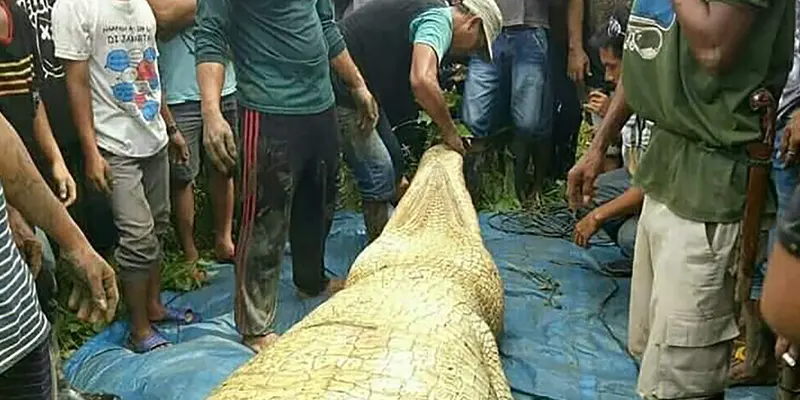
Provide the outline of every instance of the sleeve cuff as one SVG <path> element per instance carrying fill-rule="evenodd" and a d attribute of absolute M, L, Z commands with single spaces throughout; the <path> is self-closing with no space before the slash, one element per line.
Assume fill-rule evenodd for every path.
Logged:
<path fill-rule="evenodd" d="M 215 63 L 225 65 L 228 60 L 225 56 L 216 54 L 196 54 L 196 61 L 195 66 L 204 63 Z"/>
<path fill-rule="evenodd" d="M 55 48 L 54 53 L 55 53 L 55 57 L 72 61 L 84 61 L 90 59 L 90 54 L 63 48 Z"/>
<path fill-rule="evenodd" d="M 332 59 L 338 56 L 346 49 L 346 45 L 343 38 L 340 36 L 338 39 L 331 43 L 329 43 L 329 59 Z"/>

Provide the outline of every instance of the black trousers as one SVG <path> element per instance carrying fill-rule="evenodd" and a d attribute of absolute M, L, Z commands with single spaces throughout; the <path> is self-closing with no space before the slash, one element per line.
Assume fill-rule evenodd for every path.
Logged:
<path fill-rule="evenodd" d="M 274 324 L 278 285 L 286 240 L 291 242 L 293 281 L 300 290 L 309 295 L 316 295 L 324 291 L 328 283 L 324 266 L 325 241 L 330 230 L 335 209 L 339 155 L 337 118 L 333 108 L 319 114 L 296 116 L 268 115 L 244 108 L 240 112 L 241 136 L 240 145 L 241 173 L 238 184 L 241 197 L 239 204 L 240 223 L 236 263 L 236 293 L 235 314 L 238 330 L 245 336 L 262 336 L 271 332 Z"/>
<path fill-rule="evenodd" d="M 50 358 L 50 343 L 49 338 L 10 368 L 0 375 L 0 397 L 4 400 L 50 400 L 52 396 L 52 380 Z"/>

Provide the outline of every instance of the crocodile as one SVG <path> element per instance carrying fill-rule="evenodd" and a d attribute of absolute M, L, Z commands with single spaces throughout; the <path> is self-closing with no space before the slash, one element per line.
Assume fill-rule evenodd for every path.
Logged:
<path fill-rule="evenodd" d="M 237 370 L 212 392 L 210 398 L 216 400 L 261 399 L 457 399 L 462 400 L 513 399 L 502 367 L 496 342 L 503 329 L 503 289 L 498 270 L 482 239 L 477 215 L 464 183 L 462 156 L 441 144 L 425 151 L 411 185 L 379 237 L 359 254 L 351 268 L 344 288 L 288 330 L 280 339 Z"/>

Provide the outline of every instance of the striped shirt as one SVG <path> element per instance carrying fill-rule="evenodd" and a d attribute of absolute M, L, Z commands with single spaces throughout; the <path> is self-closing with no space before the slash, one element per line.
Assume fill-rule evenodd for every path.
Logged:
<path fill-rule="evenodd" d="M 15 2 L 0 2 L 0 11 L 6 14 L 9 26 L 8 32 L 0 32 L 0 111 L 8 120 L 22 139 L 29 151 L 35 156 L 39 156 L 39 150 L 35 143 L 33 136 L 34 119 L 36 107 L 36 93 L 39 85 L 40 65 L 35 49 L 35 31 L 25 10 Z"/>
<path fill-rule="evenodd" d="M 46 340 L 47 340 L 50 326 L 38 303 L 33 276 L 15 246 L 9 226 L 4 191 L 0 184 L 0 375 Z"/>

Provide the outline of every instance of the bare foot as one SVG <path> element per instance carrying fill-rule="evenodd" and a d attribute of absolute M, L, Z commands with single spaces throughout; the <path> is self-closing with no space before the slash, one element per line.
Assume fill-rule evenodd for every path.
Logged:
<path fill-rule="evenodd" d="M 192 275 L 195 280 L 199 282 L 204 282 L 207 278 L 207 272 L 202 269 L 195 264 L 192 269 Z"/>
<path fill-rule="evenodd" d="M 275 343 L 281 336 L 274 332 L 263 336 L 257 336 L 247 337 L 243 339 L 243 343 L 247 346 L 257 354 Z"/>
<path fill-rule="evenodd" d="M 298 289 L 297 293 L 300 298 L 305 299 L 313 298 L 322 295 L 331 296 L 344 289 L 346 280 L 341 279 L 330 279 L 324 291 L 317 295 L 312 295 L 303 291 Z"/>
<path fill-rule="evenodd" d="M 228 238 L 220 239 L 218 238 L 215 243 L 214 254 L 217 261 L 225 262 L 233 260 L 235 253 L 235 246 L 232 240 L 229 236 Z"/>

